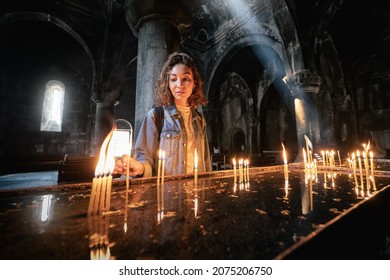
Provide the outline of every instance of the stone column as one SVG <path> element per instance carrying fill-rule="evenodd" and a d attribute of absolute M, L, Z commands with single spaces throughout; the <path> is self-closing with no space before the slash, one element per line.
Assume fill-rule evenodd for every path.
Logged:
<path fill-rule="evenodd" d="M 127 10 L 126 14 L 127 20 L 133 32 L 138 38 L 137 72 L 136 89 L 135 123 L 134 125 L 135 137 L 137 136 L 142 121 L 148 110 L 152 108 L 154 97 L 155 85 L 161 70 L 162 66 L 170 53 L 179 50 L 181 37 L 182 33 L 188 29 L 191 23 L 191 14 L 175 1 L 141 0 L 129 0 L 127 3 Z"/>
<path fill-rule="evenodd" d="M 95 101 L 96 105 L 96 113 L 94 130 L 94 134 L 92 147 L 91 151 L 93 155 L 99 155 L 101 145 L 107 135 L 110 131 L 112 127 L 113 118 L 114 112 L 114 103 L 110 102 L 104 102 L 100 100 Z"/>
<path fill-rule="evenodd" d="M 297 132 L 298 154 L 294 161 L 303 161 L 303 156 L 302 149 L 306 147 L 305 135 L 309 138 L 312 143 L 315 152 L 319 152 L 317 150 L 320 146 L 320 132 L 317 102 L 317 98 L 316 96 L 319 91 L 321 80 L 320 76 L 314 71 L 308 69 L 296 73 L 287 77 L 287 83 L 294 98 L 294 103 L 296 119 Z"/>

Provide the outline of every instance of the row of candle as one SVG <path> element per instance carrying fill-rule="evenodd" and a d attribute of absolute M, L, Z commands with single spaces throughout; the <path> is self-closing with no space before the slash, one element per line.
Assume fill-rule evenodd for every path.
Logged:
<path fill-rule="evenodd" d="M 241 159 L 238 160 L 238 163 L 239 183 L 248 182 L 249 182 L 249 159 L 245 159 L 245 160 L 241 158 Z M 232 161 L 233 165 L 234 182 L 236 185 L 237 181 L 237 170 L 236 165 L 237 163 L 235 158 L 234 157 Z"/>
<path fill-rule="evenodd" d="M 164 151 L 161 149 L 159 149 L 158 153 L 158 157 L 157 176 L 157 186 L 163 185 L 164 183 L 164 179 L 165 159 L 165 151 Z M 194 176 L 194 183 L 195 187 L 197 185 L 198 175 L 198 160 L 197 149 L 195 149 L 194 152 L 194 170 L 193 168 Z"/>
<path fill-rule="evenodd" d="M 164 185 L 165 163 L 165 153 L 166 152 L 161 149 L 159 149 L 158 153 L 157 174 L 157 218 L 158 222 L 162 222 L 161 221 L 164 217 Z M 197 188 L 198 180 L 198 158 L 197 151 L 195 148 L 194 153 L 194 186 L 195 190 Z"/>
<path fill-rule="evenodd" d="M 314 175 L 315 179 L 317 176 L 317 163 L 316 159 L 313 160 L 312 150 L 311 150 L 313 147 L 311 142 L 309 138 L 305 135 L 306 147 L 306 151 L 305 148 L 302 148 L 304 162 L 304 166 L 305 172 L 307 178 L 311 178 L 314 173 Z"/>
<path fill-rule="evenodd" d="M 95 170 L 95 176 L 92 181 L 91 194 L 88 210 L 88 215 L 101 214 L 105 211 L 109 211 L 110 207 L 111 196 L 112 180 L 112 173 L 114 169 L 115 165 L 115 161 L 113 153 L 113 146 L 109 145 L 114 131 L 116 128 L 114 127 L 107 136 L 103 142 L 100 151 L 98 163 Z"/>
<path fill-rule="evenodd" d="M 355 155 L 355 152 L 352 153 L 351 159 L 348 159 L 348 162 L 351 169 L 352 169 L 356 187 L 357 186 L 360 186 L 359 185 L 357 177 L 357 164 L 359 169 L 360 185 L 361 188 L 364 188 L 364 184 L 363 165 L 364 163 L 364 168 L 366 180 L 366 188 L 370 190 L 370 180 L 372 180 L 374 190 L 376 190 L 376 186 L 374 174 L 374 155 L 372 151 L 365 150 L 361 153 L 358 149 Z M 362 156 L 359 155 L 362 154 Z"/>
<path fill-rule="evenodd" d="M 335 151 L 331 150 L 332 151 L 327 150 L 325 151 L 321 151 L 322 158 L 323 162 L 323 166 L 326 167 L 334 167 L 336 166 L 335 155 Z M 340 153 L 338 150 L 337 152 L 339 164 L 340 168 L 342 164 L 341 160 Z"/>
<path fill-rule="evenodd" d="M 115 146 L 112 140 L 116 128 L 115 125 L 103 142 L 100 151 L 98 163 L 95 170 L 95 176 L 92 181 L 91 194 L 88 209 L 89 242 L 90 252 L 90 256 L 92 260 L 103 259 L 107 260 L 111 258 L 110 245 L 108 231 L 109 233 L 109 215 L 103 215 L 103 213 L 107 213 L 110 209 L 112 182 L 112 173 L 115 167 L 114 148 Z"/>

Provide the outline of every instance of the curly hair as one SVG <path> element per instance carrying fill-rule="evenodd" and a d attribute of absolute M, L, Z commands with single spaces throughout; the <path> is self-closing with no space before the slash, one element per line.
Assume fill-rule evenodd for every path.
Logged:
<path fill-rule="evenodd" d="M 174 102 L 174 98 L 170 90 L 169 85 L 169 78 L 172 68 L 178 64 L 182 64 L 190 68 L 192 72 L 195 85 L 192 93 L 188 99 L 188 102 L 191 107 L 196 107 L 199 105 L 205 106 L 208 102 L 204 94 L 203 87 L 203 83 L 201 77 L 193 60 L 188 54 L 180 52 L 175 52 L 168 56 L 167 60 L 164 64 L 161 71 L 159 78 L 156 84 L 155 93 L 155 106 L 162 106 L 170 104 Z"/>

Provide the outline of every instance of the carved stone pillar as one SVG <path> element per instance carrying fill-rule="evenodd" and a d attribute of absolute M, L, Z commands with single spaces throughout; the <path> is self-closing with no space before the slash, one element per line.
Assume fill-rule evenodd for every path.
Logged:
<path fill-rule="evenodd" d="M 321 81 L 321 77 L 314 71 L 307 69 L 289 76 L 288 76 L 286 81 L 294 98 L 297 132 L 298 153 L 295 161 L 302 161 L 303 159 L 302 148 L 306 147 L 305 135 L 309 138 L 313 145 L 314 150 L 320 146 L 320 130 L 316 95 L 318 93 Z"/>
<path fill-rule="evenodd" d="M 185 10 L 179 0 L 175 1 L 141 0 L 130 0 L 126 2 L 127 8 L 126 17 L 128 22 L 134 33 L 138 38 L 137 74 L 136 87 L 135 123 L 134 125 L 135 135 L 137 135 L 143 119 L 147 112 L 153 106 L 155 85 L 162 67 L 169 54 L 180 49 L 180 45 L 181 33 L 187 30 L 191 23 L 191 14 Z"/>

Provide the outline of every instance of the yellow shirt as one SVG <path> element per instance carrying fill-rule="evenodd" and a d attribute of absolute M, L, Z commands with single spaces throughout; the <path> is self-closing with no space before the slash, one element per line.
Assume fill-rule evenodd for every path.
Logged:
<path fill-rule="evenodd" d="M 193 173 L 194 167 L 194 135 L 192 121 L 192 114 L 191 107 L 184 106 L 180 106 L 176 105 L 178 112 L 182 115 L 188 140 L 187 149 L 187 173 Z"/>

